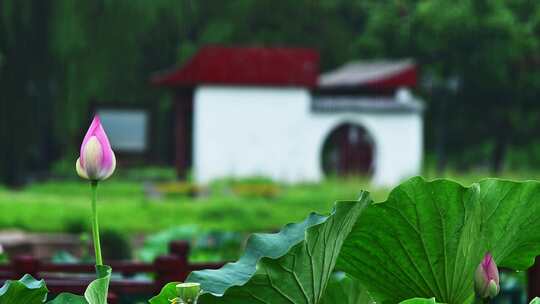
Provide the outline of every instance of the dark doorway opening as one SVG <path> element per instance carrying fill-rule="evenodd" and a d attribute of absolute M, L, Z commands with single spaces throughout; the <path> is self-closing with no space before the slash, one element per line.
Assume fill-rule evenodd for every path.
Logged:
<path fill-rule="evenodd" d="M 322 167 L 326 176 L 330 176 L 334 175 L 341 176 L 367 176 L 371 174 L 373 167 L 374 146 L 373 141 L 366 130 L 361 126 L 356 124 L 346 123 L 334 129 L 327 137 L 323 145 L 322 156 Z"/>

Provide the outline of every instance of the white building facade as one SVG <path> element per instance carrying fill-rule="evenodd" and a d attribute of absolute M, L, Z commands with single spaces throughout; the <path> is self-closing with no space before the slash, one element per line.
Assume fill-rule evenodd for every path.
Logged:
<path fill-rule="evenodd" d="M 390 187 L 409 177 L 420 173 L 423 153 L 422 105 L 407 90 L 397 88 L 412 86 L 416 81 L 416 71 L 412 62 L 384 63 L 355 63 L 322 75 L 318 75 L 318 55 L 309 50 L 246 48 L 209 48 L 201 50 L 184 68 L 153 79 L 154 84 L 176 88 L 190 88 L 189 94 L 177 94 L 176 135 L 179 172 L 189 167 L 196 181 L 205 184 L 220 178 L 240 178 L 261 176 L 288 183 L 319 181 L 333 173 L 332 168 L 338 168 L 337 173 L 368 175 L 375 185 Z"/>
<path fill-rule="evenodd" d="M 344 124 L 353 124 L 364 128 L 373 140 L 373 166 L 371 174 L 373 183 L 382 186 L 392 186 L 404 179 L 419 173 L 422 159 L 422 114 L 417 105 L 411 105 L 408 111 L 380 110 L 348 111 L 327 112 L 314 110 L 313 104 L 314 100 L 309 90 L 305 88 L 235 87 L 211 86 L 201 86 L 196 89 L 194 100 L 194 175 L 197 181 L 207 183 L 217 178 L 264 176 L 287 182 L 319 181 L 324 178 L 322 163 L 323 144 L 333 130 Z"/>

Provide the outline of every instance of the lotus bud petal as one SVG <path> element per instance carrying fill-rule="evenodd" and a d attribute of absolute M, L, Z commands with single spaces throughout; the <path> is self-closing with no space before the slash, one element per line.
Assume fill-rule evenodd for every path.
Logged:
<path fill-rule="evenodd" d="M 79 176 L 86 179 L 97 181 L 106 179 L 111 176 L 115 169 L 116 165 L 116 159 L 106 134 L 101 124 L 98 116 L 95 116 L 83 140 L 80 151 L 80 155 L 76 163 L 76 170 Z"/>
<path fill-rule="evenodd" d="M 475 277 L 475 290 L 478 297 L 483 298 L 494 298 L 498 294 L 500 290 L 499 279 L 499 274 L 497 266 L 491 254 L 487 253 L 482 261 L 478 266 L 476 270 Z"/>

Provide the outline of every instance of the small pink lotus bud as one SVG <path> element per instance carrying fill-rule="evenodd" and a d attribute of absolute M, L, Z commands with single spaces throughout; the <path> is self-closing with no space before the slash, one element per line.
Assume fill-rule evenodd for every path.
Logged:
<path fill-rule="evenodd" d="M 482 261 L 479 265 L 476 270 L 475 277 L 475 288 L 477 296 L 481 298 L 494 298 L 498 294 L 500 290 L 499 281 L 499 274 L 497 266 L 491 254 L 487 253 Z"/>
<path fill-rule="evenodd" d="M 106 179 L 111 176 L 115 169 L 116 163 L 115 155 L 111 148 L 108 138 L 101 124 L 98 116 L 95 116 L 83 140 L 80 151 L 80 156 L 77 160 L 76 165 L 76 170 L 79 176 L 88 179 L 96 181 Z"/>

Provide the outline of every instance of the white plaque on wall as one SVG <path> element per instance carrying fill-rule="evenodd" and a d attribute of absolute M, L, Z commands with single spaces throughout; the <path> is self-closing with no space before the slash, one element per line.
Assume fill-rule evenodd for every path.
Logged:
<path fill-rule="evenodd" d="M 102 123 L 109 138 L 112 148 L 118 151 L 132 153 L 140 153 L 146 151 L 147 147 L 148 113 L 144 110 L 124 109 L 100 109 L 96 111 L 100 118 Z"/>

